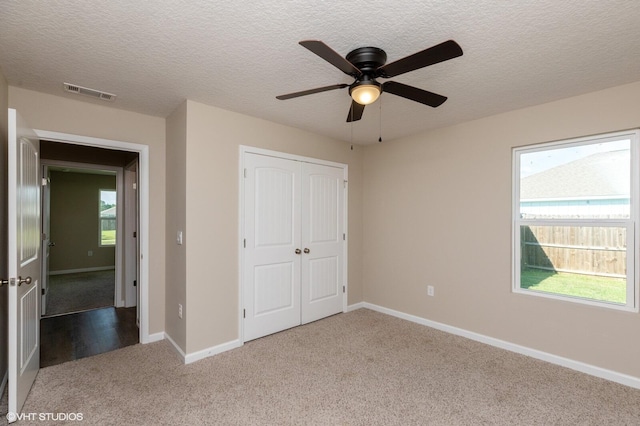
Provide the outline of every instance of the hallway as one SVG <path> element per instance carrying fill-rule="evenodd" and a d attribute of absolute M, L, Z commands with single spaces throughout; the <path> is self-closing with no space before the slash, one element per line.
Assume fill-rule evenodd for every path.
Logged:
<path fill-rule="evenodd" d="M 114 350 L 138 343 L 139 339 L 138 327 L 136 325 L 136 307 L 128 308 L 119 308 L 109 307 L 66 315 L 44 318 L 40 322 L 41 345 L 40 350 L 40 367 L 42 368 Z"/>

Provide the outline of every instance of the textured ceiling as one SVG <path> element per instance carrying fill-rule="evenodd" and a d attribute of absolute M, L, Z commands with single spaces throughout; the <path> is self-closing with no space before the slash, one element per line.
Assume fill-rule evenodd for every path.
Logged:
<path fill-rule="evenodd" d="M 493 114 L 640 80 L 640 2 L 629 0 L 444 1 L 404 0 L 393 1 L 365 0 L 218 2 L 203 0 L 159 0 L 153 1 L 105 0 L 1 0 L 0 5 L 0 67 L 10 85 L 163 117 L 169 115 L 185 98 L 359 144 L 376 143 L 381 129 L 384 141 Z M 352 83 L 352 79 L 299 45 L 298 40 L 320 39 L 344 56 L 356 47 L 375 46 L 386 50 L 390 62 L 452 38 L 459 43 L 464 52 L 464 56 L 399 76 L 392 79 L 450 97 L 447 102 L 435 109 L 389 94 L 365 109 L 363 119 L 351 125 L 345 122 L 350 103 L 347 88 L 284 101 L 274 99 L 276 95 L 339 83 Z M 112 104 L 62 92 L 63 81 L 116 94 L 117 98 Z"/>

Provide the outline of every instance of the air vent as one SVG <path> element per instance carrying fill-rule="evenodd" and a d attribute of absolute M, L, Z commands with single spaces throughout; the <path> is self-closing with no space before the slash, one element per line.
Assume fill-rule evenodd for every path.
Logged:
<path fill-rule="evenodd" d="M 107 101 L 115 101 L 116 95 L 80 86 L 67 83 L 63 83 L 64 90 L 71 93 L 80 94 Z"/>

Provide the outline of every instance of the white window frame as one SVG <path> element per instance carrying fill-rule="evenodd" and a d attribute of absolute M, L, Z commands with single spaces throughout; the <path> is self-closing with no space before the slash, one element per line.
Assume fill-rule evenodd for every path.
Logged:
<path fill-rule="evenodd" d="M 639 208 L 640 166 L 638 150 L 638 142 L 640 138 L 640 129 L 631 130 L 604 134 L 513 148 L 512 155 L 512 289 L 514 293 L 574 302 L 583 304 L 633 312 L 639 312 L 638 299 L 639 289 L 637 271 L 638 255 L 637 248 L 640 247 L 639 237 L 640 232 L 635 231 L 639 217 Z M 631 175 L 630 190 L 630 215 L 628 219 L 521 219 L 520 214 L 520 159 L 522 154 L 553 149 L 562 147 L 579 146 L 618 140 L 624 138 L 630 139 L 630 171 Z M 627 290 L 626 304 L 620 304 L 583 298 L 579 297 L 543 292 L 521 288 L 521 279 L 520 275 L 521 261 L 520 243 L 521 227 L 528 225 L 561 226 L 613 226 L 626 228 L 627 236 L 626 268 Z"/>
<path fill-rule="evenodd" d="M 118 194 L 117 189 L 99 189 L 99 196 L 98 219 L 99 223 L 98 232 L 98 247 L 116 247 L 116 241 L 112 244 L 103 244 L 102 237 L 102 219 L 100 210 L 102 198 L 102 192 L 112 192 L 116 194 L 116 200 L 117 200 Z M 116 202 L 116 216 L 114 220 L 115 225 L 116 237 L 117 239 L 118 225 L 118 210 L 117 201 Z"/>

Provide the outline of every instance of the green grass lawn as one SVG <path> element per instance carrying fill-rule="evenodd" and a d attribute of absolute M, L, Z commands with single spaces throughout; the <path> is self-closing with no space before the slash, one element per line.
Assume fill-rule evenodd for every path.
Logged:
<path fill-rule="evenodd" d="M 115 245 L 116 239 L 116 230 L 103 230 L 101 234 L 101 245 Z"/>
<path fill-rule="evenodd" d="M 521 273 L 521 288 L 537 291 L 591 299 L 596 300 L 623 304 L 626 303 L 626 280 L 621 278 L 613 278 L 567 273 L 533 269 L 524 269 Z"/>

